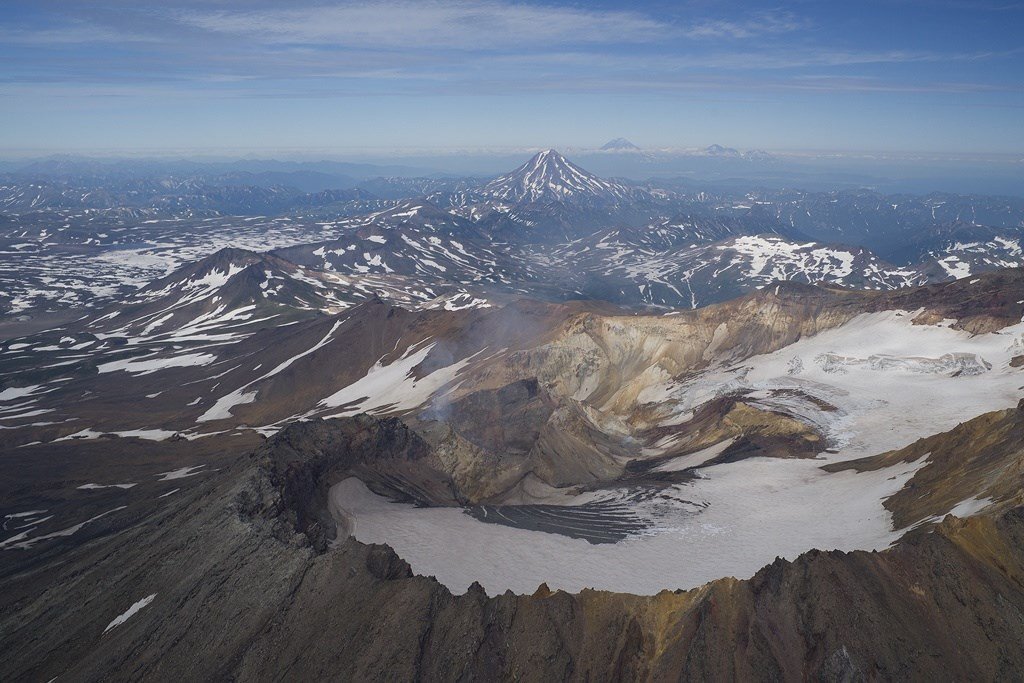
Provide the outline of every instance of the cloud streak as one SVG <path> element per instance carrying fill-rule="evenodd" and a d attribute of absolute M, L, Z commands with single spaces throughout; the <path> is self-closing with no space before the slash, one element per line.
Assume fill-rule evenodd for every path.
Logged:
<path fill-rule="evenodd" d="M 683 34 L 690 38 L 705 39 L 747 39 L 763 36 L 784 34 L 811 28 L 811 22 L 790 12 L 756 12 L 752 16 L 739 20 L 707 20 L 698 22 L 683 30 Z"/>
<path fill-rule="evenodd" d="M 426 48 L 452 50 L 470 50 L 544 46 L 554 44 L 642 43 L 665 38 L 671 30 L 668 24 L 632 11 L 596 11 L 568 7 L 516 4 L 486 0 L 474 3 L 467 0 L 412 2 L 400 0 L 261 11 L 216 11 L 182 10 L 169 15 L 182 24 L 210 32 L 252 37 L 269 43 L 329 45 L 349 47 L 397 49 Z"/>

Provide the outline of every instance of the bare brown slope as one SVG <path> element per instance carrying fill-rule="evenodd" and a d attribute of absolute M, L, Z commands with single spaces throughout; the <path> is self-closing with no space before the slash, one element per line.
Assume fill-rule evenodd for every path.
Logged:
<path fill-rule="evenodd" d="M 47 560 L 45 555 L 5 577 L 0 602 L 0 678 L 7 680 L 212 680 L 418 680 L 544 680 L 871 679 L 992 680 L 1018 677 L 1024 669 L 1024 510 L 1015 507 L 996 518 L 948 519 L 932 533 L 918 533 L 883 553 L 809 552 L 791 563 L 779 560 L 746 582 L 725 578 L 698 590 L 644 597 L 589 591 L 574 595 L 541 589 L 533 596 L 486 596 L 479 588 L 457 597 L 431 578 L 417 577 L 389 548 L 346 540 L 333 550 L 324 545 L 330 533 L 319 494 L 351 468 L 416 467 L 430 456 L 400 422 L 361 417 L 293 426 L 224 473 L 162 503 L 139 503 L 104 523 L 104 534 Z M 154 601 L 122 625 L 103 633 L 108 624 L 134 602 L 153 593 Z"/>

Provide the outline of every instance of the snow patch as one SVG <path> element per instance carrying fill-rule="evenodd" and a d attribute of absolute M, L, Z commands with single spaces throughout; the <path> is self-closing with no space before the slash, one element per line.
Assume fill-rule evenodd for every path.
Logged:
<path fill-rule="evenodd" d="M 104 633 L 125 623 L 126 621 L 153 602 L 158 594 L 154 593 L 134 603 L 124 612 L 111 621 L 104 630 Z"/>

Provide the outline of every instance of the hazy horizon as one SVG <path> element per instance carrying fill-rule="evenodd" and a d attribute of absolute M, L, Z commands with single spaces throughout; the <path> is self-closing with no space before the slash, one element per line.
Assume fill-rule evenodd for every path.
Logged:
<path fill-rule="evenodd" d="M 559 144 L 555 142 L 500 146 L 403 146 L 381 147 L 348 146 L 272 147 L 261 148 L 205 146 L 201 147 L 103 148 L 0 148 L 0 160 L 5 161 L 59 157 L 73 157 L 103 159 L 151 159 L 226 160 L 267 159 L 306 161 L 341 161 L 351 159 L 433 156 L 490 156 L 512 154 L 534 154 L 540 151 L 553 149 L 565 154 L 625 154 L 634 153 L 602 150 L 602 145 L 621 136 L 612 136 L 601 142 L 588 145 Z M 1024 152 L 933 151 L 905 149 L 781 148 L 773 148 L 765 145 L 739 146 L 730 144 L 726 141 L 711 140 L 701 144 L 637 146 L 636 152 L 657 155 L 693 156 L 701 154 L 708 148 L 716 145 L 741 151 L 766 152 L 774 156 L 798 159 L 844 159 L 943 160 L 973 159 L 1024 164 Z"/>
<path fill-rule="evenodd" d="M 943 192 L 1024 197 L 1024 163 L 1018 155 L 873 152 L 790 152 L 769 150 L 766 155 L 750 154 L 750 150 L 739 150 L 737 156 L 711 156 L 702 148 L 640 150 L 622 153 L 602 151 L 597 147 L 553 147 L 586 170 L 605 177 L 621 178 L 640 183 L 675 178 L 707 189 L 740 186 L 817 191 L 866 189 L 889 194 Z M 464 149 L 318 150 L 269 150 L 232 153 L 214 150 L 119 152 L 30 154 L 20 157 L 0 157 L 0 172 L 18 174 L 27 180 L 94 173 L 106 167 L 132 176 L 190 175 L 231 172 L 276 174 L 273 183 L 306 185 L 310 173 L 320 176 L 313 185 L 326 188 L 351 187 L 376 177 L 494 177 L 513 170 L 546 146 Z M 338 182 L 323 182 L 337 176 Z"/>

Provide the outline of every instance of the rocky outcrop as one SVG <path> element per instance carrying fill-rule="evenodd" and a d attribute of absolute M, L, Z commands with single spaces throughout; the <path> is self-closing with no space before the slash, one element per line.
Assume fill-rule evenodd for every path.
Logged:
<path fill-rule="evenodd" d="M 338 534 L 334 520 L 328 508 L 328 488 L 343 477 L 357 475 L 370 486 L 394 498 L 426 505 L 457 505 L 457 495 L 452 481 L 439 471 L 430 446 L 397 418 L 377 419 L 363 414 L 349 419 L 326 422 L 321 420 L 295 423 L 261 447 L 252 455 L 258 472 L 238 494 L 236 504 L 242 514 L 250 517 L 261 516 L 283 523 L 289 532 L 305 536 L 315 549 L 322 552 Z"/>
<path fill-rule="evenodd" d="M 717 457 L 701 462 L 702 466 L 731 462 L 754 456 L 775 457 L 813 457 L 826 448 L 826 442 L 812 427 L 794 418 L 750 405 L 734 395 L 726 395 L 706 402 L 697 409 L 691 419 L 682 424 L 656 428 L 640 433 L 646 441 L 657 442 L 662 439 L 672 440 L 663 454 L 633 463 L 634 468 L 647 469 L 667 460 L 698 451 L 726 441 L 731 442 Z"/>

